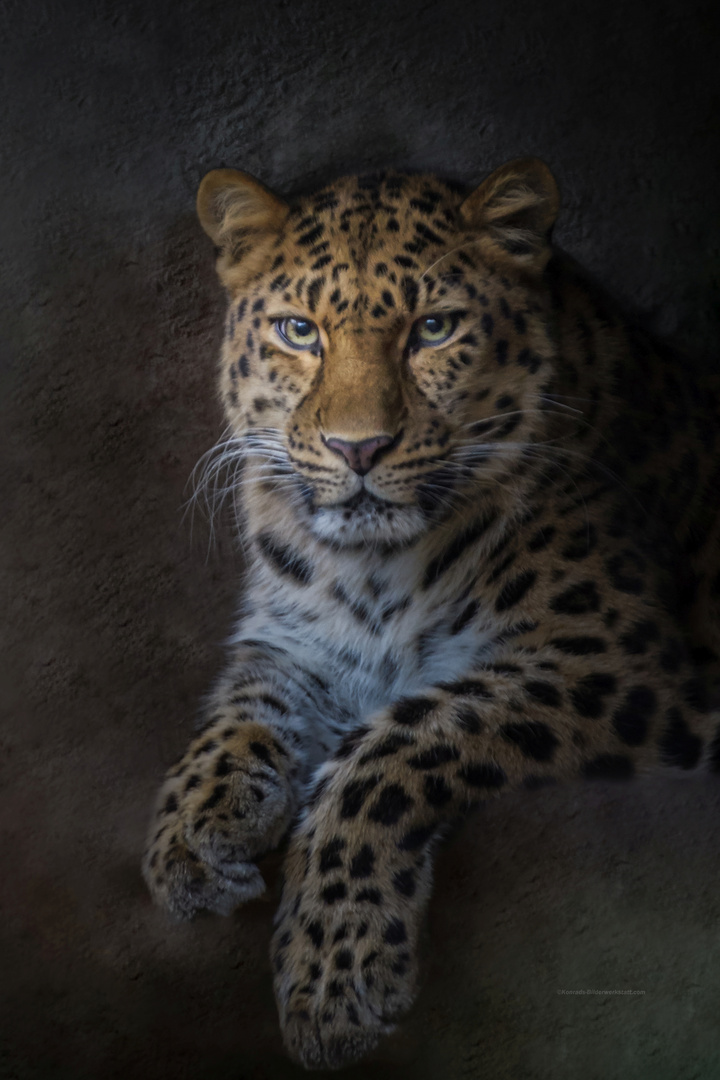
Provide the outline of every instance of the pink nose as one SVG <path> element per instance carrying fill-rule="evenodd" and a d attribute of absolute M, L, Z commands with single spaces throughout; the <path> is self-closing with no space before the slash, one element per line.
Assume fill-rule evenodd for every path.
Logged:
<path fill-rule="evenodd" d="M 323 439 L 327 447 L 344 458 L 350 468 L 360 476 L 366 475 L 388 447 L 395 444 L 396 440 L 386 435 L 381 435 L 358 442 L 351 442 L 338 438 Z"/>

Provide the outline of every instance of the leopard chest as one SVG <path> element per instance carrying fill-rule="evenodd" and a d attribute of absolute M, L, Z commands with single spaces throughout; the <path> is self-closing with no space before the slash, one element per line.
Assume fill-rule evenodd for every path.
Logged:
<path fill-rule="evenodd" d="M 340 710 L 354 717 L 363 716 L 404 695 L 416 693 L 437 682 L 458 678 L 478 661 L 492 657 L 493 644 L 501 629 L 490 605 L 485 605 L 473 587 L 478 573 L 470 564 L 433 588 L 424 588 L 417 566 L 410 557 L 383 564 L 378 560 L 346 561 L 306 583 L 258 573 L 251 591 L 254 611 L 243 628 L 244 634 L 283 646 L 306 669 L 327 680 L 330 675 Z"/>

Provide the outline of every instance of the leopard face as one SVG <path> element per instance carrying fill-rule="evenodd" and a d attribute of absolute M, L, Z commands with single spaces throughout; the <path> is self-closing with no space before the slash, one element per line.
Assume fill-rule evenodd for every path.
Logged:
<path fill-rule="evenodd" d="M 468 198 L 437 178 L 392 173 L 371 179 L 345 178 L 288 205 L 243 174 L 221 169 L 207 176 L 197 197 L 201 221 L 220 249 L 218 270 L 229 297 L 220 386 L 232 435 L 247 449 L 245 498 L 262 499 L 271 488 L 316 537 L 335 545 L 403 545 L 439 520 L 500 485 L 511 485 L 529 444 L 540 440 L 549 420 L 543 404 L 552 384 L 553 367 L 546 298 L 540 284 L 557 195 L 551 176 L 540 162 L 530 161 L 500 170 Z"/>

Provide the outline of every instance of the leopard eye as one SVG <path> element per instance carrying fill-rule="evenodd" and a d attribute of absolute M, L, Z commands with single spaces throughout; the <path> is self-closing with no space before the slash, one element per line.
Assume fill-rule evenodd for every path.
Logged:
<path fill-rule="evenodd" d="M 310 350 L 316 347 L 320 341 L 318 328 L 314 322 L 306 319 L 295 317 L 287 317 L 277 321 L 275 325 L 278 333 L 285 343 L 299 350 Z"/>
<path fill-rule="evenodd" d="M 457 323 L 457 316 L 451 314 L 429 315 L 414 323 L 413 331 L 419 343 L 431 346 L 440 344 L 447 340 L 453 332 Z"/>

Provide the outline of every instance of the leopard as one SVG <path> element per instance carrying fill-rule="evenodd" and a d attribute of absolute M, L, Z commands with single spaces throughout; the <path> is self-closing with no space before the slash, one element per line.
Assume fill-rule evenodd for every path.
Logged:
<path fill-rule="evenodd" d="M 246 563 L 240 610 L 227 646 L 228 658 L 186 751 L 162 783 L 142 861 L 152 899 L 178 919 L 206 911 L 227 915 L 267 888 L 258 861 L 280 848 L 285 876 L 269 957 L 283 1038 L 289 1056 L 307 1069 L 337 1069 L 362 1059 L 409 1011 L 420 987 L 420 939 L 439 841 L 488 799 L 564 781 L 624 780 L 658 769 L 677 776 L 720 771 L 720 467 L 718 387 L 712 376 L 655 339 L 551 239 L 561 199 L 551 169 L 538 158 L 519 158 L 495 170 L 476 188 L 427 173 L 395 171 L 340 178 L 308 193 L 282 198 L 248 173 L 222 167 L 204 177 L 197 195 L 198 220 L 213 243 L 227 303 L 218 387 L 228 425 L 208 472 L 216 484 L 223 466 Z"/>

